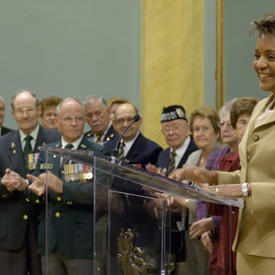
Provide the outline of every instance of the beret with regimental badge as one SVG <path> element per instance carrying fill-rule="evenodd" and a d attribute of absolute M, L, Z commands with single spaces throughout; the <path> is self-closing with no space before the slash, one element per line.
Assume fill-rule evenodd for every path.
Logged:
<path fill-rule="evenodd" d="M 161 123 L 175 120 L 179 119 L 183 119 L 187 121 L 188 121 L 187 118 L 185 110 L 183 106 L 179 105 L 170 105 L 172 106 L 164 107 L 163 108 L 161 118 Z"/>

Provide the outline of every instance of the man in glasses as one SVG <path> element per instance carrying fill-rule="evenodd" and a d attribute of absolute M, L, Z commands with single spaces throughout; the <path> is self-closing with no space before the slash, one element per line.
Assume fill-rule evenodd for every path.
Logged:
<path fill-rule="evenodd" d="M 120 143 L 119 151 L 118 155 L 118 159 L 124 160 L 139 167 L 145 168 L 146 164 L 150 163 L 155 164 L 158 156 L 162 149 L 159 145 L 142 135 L 140 129 L 142 122 L 142 117 L 139 117 L 137 121 L 133 122 L 127 131 L 123 134 L 124 131 L 128 126 L 131 122 L 134 117 L 138 114 L 138 110 L 133 104 L 129 103 L 126 103 L 119 105 L 115 113 L 115 118 L 113 122 L 115 129 L 120 137 L 123 133 L 122 139 Z M 108 149 L 112 151 L 116 145 L 116 141 L 112 139 L 107 145 Z"/>

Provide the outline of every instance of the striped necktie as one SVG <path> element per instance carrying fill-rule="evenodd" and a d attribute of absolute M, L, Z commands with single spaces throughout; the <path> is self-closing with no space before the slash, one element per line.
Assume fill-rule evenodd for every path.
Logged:
<path fill-rule="evenodd" d="M 168 175 L 170 175 L 175 169 L 175 162 L 176 152 L 174 151 L 173 150 L 170 154 L 170 158 L 168 171 Z"/>
<path fill-rule="evenodd" d="M 101 144 L 101 139 L 102 135 L 100 134 L 96 134 L 96 144 Z"/>
<path fill-rule="evenodd" d="M 118 154 L 117 160 L 121 160 L 124 156 L 125 143 L 123 142 L 121 142 L 119 149 L 119 156 Z"/>

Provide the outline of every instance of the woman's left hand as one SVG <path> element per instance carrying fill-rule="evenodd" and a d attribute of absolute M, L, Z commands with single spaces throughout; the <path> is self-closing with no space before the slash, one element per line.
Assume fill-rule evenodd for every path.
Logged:
<path fill-rule="evenodd" d="M 242 194 L 242 185 L 240 184 L 227 184 L 225 185 L 205 186 L 201 187 L 201 189 L 206 191 L 212 193 L 222 196 L 230 198 L 239 198 L 243 197 Z"/>

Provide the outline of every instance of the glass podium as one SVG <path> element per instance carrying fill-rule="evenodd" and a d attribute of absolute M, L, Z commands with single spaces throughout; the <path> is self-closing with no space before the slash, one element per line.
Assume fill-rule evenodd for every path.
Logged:
<path fill-rule="evenodd" d="M 93 152 L 42 147 L 41 151 L 46 153 L 48 163 L 46 165 L 47 181 L 44 211 L 45 222 L 40 221 L 39 227 L 38 248 L 44 246 L 44 268 L 46 275 L 51 267 L 50 263 L 51 255 L 57 251 L 66 258 L 74 260 L 79 267 L 83 265 L 80 275 L 91 274 L 118 275 L 123 274 L 127 275 L 144 274 L 171 274 L 175 268 L 175 256 L 171 247 L 172 219 L 173 215 L 167 201 L 167 197 L 172 196 L 182 197 L 229 206 L 242 207 L 242 201 L 229 199 L 205 192 L 196 187 L 169 179 L 146 171 L 140 168 L 124 163 L 118 162 L 115 158 L 99 156 Z M 51 178 L 49 174 L 52 168 L 51 159 L 60 158 L 70 161 L 64 167 L 59 177 L 63 182 L 63 193 L 57 194 L 51 190 Z"/>

